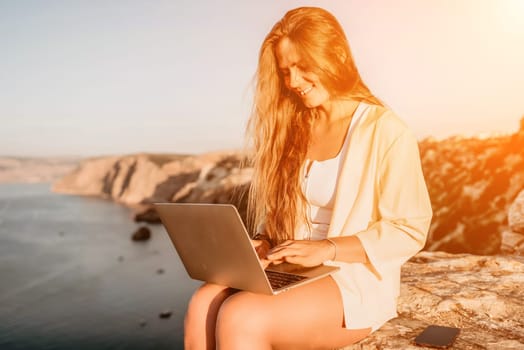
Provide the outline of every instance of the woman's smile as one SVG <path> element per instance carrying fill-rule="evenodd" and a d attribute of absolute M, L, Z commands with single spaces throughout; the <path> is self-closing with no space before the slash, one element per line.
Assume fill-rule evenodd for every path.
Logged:
<path fill-rule="evenodd" d="M 299 90 L 299 94 L 302 96 L 304 96 L 310 92 L 313 88 L 313 86 L 311 86 L 302 90 Z"/>

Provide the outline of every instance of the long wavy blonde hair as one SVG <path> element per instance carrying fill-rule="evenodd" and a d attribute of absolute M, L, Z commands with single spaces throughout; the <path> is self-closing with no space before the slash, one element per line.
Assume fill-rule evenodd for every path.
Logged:
<path fill-rule="evenodd" d="M 307 203 L 302 188 L 301 180 L 311 135 L 311 124 L 318 112 L 315 108 L 307 109 L 296 94 L 288 89 L 280 72 L 274 50 L 281 39 L 286 37 L 293 43 L 307 69 L 315 73 L 329 93 L 331 99 L 344 98 L 382 105 L 378 99 L 374 97 L 361 79 L 352 57 L 348 42 L 341 26 L 333 15 L 321 8 L 309 7 L 302 7 L 290 11 L 278 22 L 274 26 L 264 40 L 260 49 L 258 67 L 255 79 L 256 84 L 253 111 L 248 123 L 246 135 L 252 150 L 249 158 L 254 171 L 249 193 L 248 210 L 251 227 L 255 228 L 264 222 L 265 232 L 273 245 L 292 238 L 299 224 L 308 223 L 306 213 Z"/>

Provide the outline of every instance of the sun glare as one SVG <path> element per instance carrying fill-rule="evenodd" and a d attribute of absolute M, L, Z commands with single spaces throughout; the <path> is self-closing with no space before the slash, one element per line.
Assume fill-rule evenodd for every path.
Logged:
<path fill-rule="evenodd" d="M 500 19 L 508 31 L 517 34 L 524 34 L 524 1 L 520 0 L 506 0 L 502 1 L 498 1 L 496 4 L 500 7 L 500 13 L 501 17 Z"/>

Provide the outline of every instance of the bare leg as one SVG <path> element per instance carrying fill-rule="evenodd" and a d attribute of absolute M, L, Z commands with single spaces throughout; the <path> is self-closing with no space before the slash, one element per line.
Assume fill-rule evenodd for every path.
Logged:
<path fill-rule="evenodd" d="M 354 343 L 364 338 L 370 333 L 371 329 L 348 330 L 343 327 L 344 320 L 342 300 L 337 285 L 330 276 L 290 290 L 275 296 L 268 296 L 246 292 L 240 292 L 229 297 L 221 306 L 218 314 L 216 334 L 217 348 L 222 349 L 321 349 L 329 349 L 341 347 Z"/>
<path fill-rule="evenodd" d="M 194 293 L 189 303 L 184 325 L 184 348 L 187 350 L 194 350 L 215 349 L 215 332 L 217 313 L 223 301 L 235 292 L 235 290 L 219 285 L 205 283 L 198 289 Z"/>

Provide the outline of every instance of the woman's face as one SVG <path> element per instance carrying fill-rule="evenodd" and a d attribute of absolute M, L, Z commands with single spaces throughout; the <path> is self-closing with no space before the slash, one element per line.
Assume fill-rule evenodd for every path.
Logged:
<path fill-rule="evenodd" d="M 288 89 L 297 94 L 301 99 L 306 107 L 312 108 L 324 105 L 330 98 L 329 93 L 321 83 L 319 78 L 315 73 L 308 71 L 302 62 L 301 58 L 293 43 L 285 36 L 277 45 L 275 51 L 278 65 L 283 78 Z"/>

